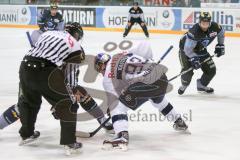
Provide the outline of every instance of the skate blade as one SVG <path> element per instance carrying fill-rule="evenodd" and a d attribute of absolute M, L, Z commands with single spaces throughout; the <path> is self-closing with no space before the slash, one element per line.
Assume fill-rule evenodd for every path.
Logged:
<path fill-rule="evenodd" d="M 176 130 L 178 133 L 183 134 L 191 135 L 192 134 L 188 129 L 186 130 Z"/>
<path fill-rule="evenodd" d="M 210 92 L 202 91 L 198 91 L 199 94 L 206 94 L 204 95 L 214 94 L 214 92 Z"/>
<path fill-rule="evenodd" d="M 81 148 L 77 149 L 73 149 L 66 147 L 64 147 L 65 151 L 65 155 L 68 156 L 72 156 L 70 155 L 81 153 Z"/>
<path fill-rule="evenodd" d="M 113 150 L 118 151 L 116 150 L 123 151 L 127 151 L 128 150 L 128 146 L 125 144 L 119 144 L 118 146 L 114 147 L 110 144 L 103 144 L 103 145 L 102 149 L 108 151 Z"/>
<path fill-rule="evenodd" d="M 19 143 L 19 147 L 20 146 L 31 144 L 34 142 L 38 140 L 39 139 L 28 139 L 27 140 L 23 140 Z"/>

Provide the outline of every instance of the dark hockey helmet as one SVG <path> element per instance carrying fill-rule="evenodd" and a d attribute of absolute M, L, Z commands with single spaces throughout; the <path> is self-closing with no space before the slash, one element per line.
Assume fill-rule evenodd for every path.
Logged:
<path fill-rule="evenodd" d="M 199 22 L 203 21 L 207 22 L 211 22 L 211 14 L 208 12 L 201 12 L 201 13 L 199 17 Z"/>
<path fill-rule="evenodd" d="M 84 36 L 83 30 L 81 26 L 78 22 L 68 22 L 67 24 L 66 22 L 65 29 L 68 33 L 70 33 L 78 42 L 81 38 L 82 40 L 83 34 Z"/>
<path fill-rule="evenodd" d="M 139 6 L 139 3 L 137 2 L 133 2 L 133 6 Z"/>
<path fill-rule="evenodd" d="M 103 64 L 107 64 L 111 58 L 111 56 L 105 53 L 100 53 L 95 56 L 94 67 L 97 72 L 101 72 L 102 70 L 102 66 Z"/>
<path fill-rule="evenodd" d="M 65 30 L 69 27 L 70 27 L 70 26 L 73 22 L 70 21 L 64 24 L 66 25 L 64 26 Z"/>
<path fill-rule="evenodd" d="M 58 9 L 58 3 L 54 2 L 52 3 L 50 3 L 50 8 L 53 9 Z"/>

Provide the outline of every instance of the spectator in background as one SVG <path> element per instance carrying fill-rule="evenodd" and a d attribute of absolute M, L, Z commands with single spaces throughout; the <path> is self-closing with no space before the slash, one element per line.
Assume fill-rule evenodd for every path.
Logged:
<path fill-rule="evenodd" d="M 231 0 L 210 0 L 209 3 L 231 3 Z"/>
<path fill-rule="evenodd" d="M 231 3 L 240 3 L 240 0 L 231 0 Z"/>
<path fill-rule="evenodd" d="M 29 4 L 34 4 L 35 2 L 35 0 L 26 0 L 26 3 Z"/>
<path fill-rule="evenodd" d="M 189 5 L 191 7 L 200 7 L 201 5 L 201 1 L 199 0 L 190 0 Z"/>
<path fill-rule="evenodd" d="M 186 7 L 186 3 L 185 0 L 173 0 L 172 5 L 172 7 Z"/>

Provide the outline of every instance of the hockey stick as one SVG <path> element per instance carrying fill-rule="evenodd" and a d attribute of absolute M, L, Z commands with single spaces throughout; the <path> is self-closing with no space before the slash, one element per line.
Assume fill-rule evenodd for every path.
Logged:
<path fill-rule="evenodd" d="M 102 129 L 107 122 L 111 119 L 111 116 L 110 116 L 102 123 L 101 123 L 99 127 L 93 131 L 91 132 L 77 131 L 76 130 L 76 135 L 75 133 L 76 137 L 87 138 L 93 137 L 98 131 Z"/>
<path fill-rule="evenodd" d="M 182 72 L 168 80 L 168 82 L 172 81 L 180 76 L 181 76 L 195 69 L 192 67 Z M 212 55 L 206 59 L 202 62 L 200 64 L 206 63 L 208 61 L 215 56 L 215 55 L 216 54 Z"/>
<path fill-rule="evenodd" d="M 173 48 L 172 44 L 168 49 L 161 57 L 156 63 L 152 63 L 144 72 L 145 72 L 144 75 L 144 76 L 150 73 L 155 66 L 161 63 L 161 62 Z"/>
<path fill-rule="evenodd" d="M 173 49 L 173 45 L 171 45 L 168 49 L 162 56 L 158 62 L 155 64 L 160 64 L 163 59 L 169 54 L 167 53 L 171 53 L 169 52 Z"/>
<path fill-rule="evenodd" d="M 98 128 L 91 132 L 76 131 L 76 134 L 74 134 L 78 137 L 85 138 L 89 138 L 94 136 L 100 129 L 104 127 L 104 126 L 111 118 L 110 114 L 109 113 L 109 117 L 101 124 L 100 125 Z M 168 49 L 161 57 L 159 61 L 153 65 L 150 66 L 149 69 L 146 70 L 150 70 L 155 66 L 160 63 L 161 63 L 161 62 L 170 52 L 173 48 L 172 44 Z"/>
<path fill-rule="evenodd" d="M 28 30 L 26 33 L 26 34 L 29 42 L 31 46 L 31 47 L 35 47 L 31 38 L 31 36 Z"/>

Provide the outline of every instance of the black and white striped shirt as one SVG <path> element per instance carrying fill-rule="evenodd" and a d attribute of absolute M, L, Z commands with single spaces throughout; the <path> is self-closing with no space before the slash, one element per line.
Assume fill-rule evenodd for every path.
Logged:
<path fill-rule="evenodd" d="M 131 21 L 132 17 L 134 19 L 140 18 L 142 22 L 143 21 L 144 23 L 144 15 L 143 10 L 139 7 L 135 10 L 133 6 L 129 11 L 128 21 Z"/>
<path fill-rule="evenodd" d="M 66 67 L 64 73 L 65 71 L 65 83 L 70 85 L 72 88 L 78 85 L 78 77 L 80 72 L 79 68 L 80 66 L 79 64 L 69 63 L 68 63 Z"/>
<path fill-rule="evenodd" d="M 80 64 L 72 63 L 67 63 L 67 64 L 64 70 L 65 78 L 65 83 L 70 85 L 71 88 L 73 88 L 78 85 L 79 85 L 78 83 L 78 79 L 80 72 Z M 81 47 L 82 52 L 85 54 L 84 49 Z"/>
<path fill-rule="evenodd" d="M 43 33 L 39 38 L 35 45 L 36 46 L 32 48 L 27 55 L 29 56 L 41 58 L 48 60 L 58 66 L 62 66 L 64 62 L 65 59 L 69 57 L 72 53 L 79 51 L 82 51 L 80 43 L 73 38 L 68 32 L 64 31 L 50 31 Z"/>

